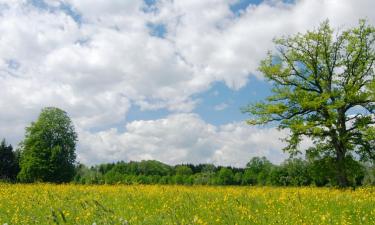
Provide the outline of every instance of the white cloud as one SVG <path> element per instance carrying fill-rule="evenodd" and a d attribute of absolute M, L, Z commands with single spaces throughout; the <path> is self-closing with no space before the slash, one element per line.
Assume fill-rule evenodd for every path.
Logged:
<path fill-rule="evenodd" d="M 222 165 L 243 166 L 248 162 L 251 157 L 258 156 L 265 156 L 276 163 L 280 163 L 287 156 L 280 151 L 284 145 L 280 138 L 286 135 L 286 132 L 281 132 L 274 128 L 260 128 L 250 127 L 243 123 L 233 123 L 222 126 L 215 126 L 204 121 L 196 114 L 174 114 L 162 119 L 145 121 L 141 120 L 131 122 L 126 125 L 126 131 L 121 132 L 117 129 L 111 129 L 94 134 L 87 132 L 81 133 L 81 144 L 79 154 L 79 160 L 84 163 L 109 162 L 120 160 L 132 160 L 155 159 L 171 164 L 184 163 L 213 163 Z"/>
<path fill-rule="evenodd" d="M 257 6 L 250 6 L 239 15 L 233 14 L 228 6 L 236 0 L 192 0 L 180 1 L 160 0 L 151 11 L 143 10 L 146 6 L 143 1 L 102 0 L 93 2 L 89 0 L 72 0 L 46 1 L 50 10 L 43 9 L 30 5 L 31 1 L 17 0 L 0 0 L 0 137 L 7 137 L 14 144 L 22 138 L 24 127 L 36 118 L 42 107 L 51 105 L 61 107 L 71 115 L 80 133 L 81 146 L 86 146 L 80 152 L 91 151 L 91 155 L 96 155 L 92 160 L 106 159 L 106 155 L 102 156 L 98 149 L 86 147 L 99 140 L 93 140 L 88 137 L 100 137 L 109 145 L 107 149 L 115 149 L 123 145 L 121 137 L 131 133 L 117 133 L 116 128 L 125 123 L 126 114 L 132 106 L 137 105 L 143 110 L 166 109 L 173 113 L 191 113 L 200 102 L 198 94 L 209 89 L 216 82 L 224 82 L 229 87 L 235 89 L 243 87 L 251 74 L 257 74 L 257 66 L 268 50 L 273 48 L 272 39 L 276 36 L 285 35 L 317 27 L 322 20 L 329 18 L 334 27 L 339 27 L 355 25 L 360 18 L 367 18 L 371 23 L 375 23 L 375 1 L 369 0 L 301 0 L 291 5 L 278 0 L 267 1 Z M 198 150 L 204 147 L 194 146 L 176 150 L 175 161 L 180 159 L 196 161 L 200 157 L 209 160 L 217 160 L 224 163 L 234 162 L 216 159 L 229 153 L 229 148 L 212 147 L 217 151 L 201 156 Z M 152 36 L 147 23 L 162 24 L 166 27 L 165 39 Z M 141 157 L 129 149 L 137 149 L 129 142 L 125 143 L 130 146 L 120 152 L 128 158 Z M 66 10 L 60 8 L 62 4 L 68 5 L 80 17 L 80 21 L 68 14 Z M 231 145 L 244 143 L 233 134 L 242 135 L 237 129 L 233 127 L 232 141 Z M 215 136 L 225 134 L 224 127 L 213 127 Z M 142 157 L 156 157 L 160 149 L 153 152 L 145 152 Z M 209 147 L 213 143 L 220 143 L 211 140 L 200 144 Z M 164 130 L 154 130 L 151 136 L 162 134 Z M 144 124 L 150 126 L 161 121 L 157 120 Z M 251 129 L 255 133 L 259 132 L 254 128 L 243 128 L 244 130 Z M 202 129 L 209 126 L 202 121 Z M 105 130 L 98 133 L 92 130 Z M 268 135 L 277 135 L 270 131 Z"/>

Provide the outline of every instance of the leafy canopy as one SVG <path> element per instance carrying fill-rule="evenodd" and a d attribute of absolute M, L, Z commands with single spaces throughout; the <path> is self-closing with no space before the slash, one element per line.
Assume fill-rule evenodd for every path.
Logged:
<path fill-rule="evenodd" d="M 28 182 L 40 181 L 57 182 L 66 182 L 70 181 L 74 174 L 75 152 L 75 148 L 77 140 L 77 136 L 72 123 L 66 112 L 58 108 L 53 107 L 49 107 L 43 109 L 37 121 L 32 123 L 26 130 L 25 140 L 21 144 L 22 149 L 21 156 L 21 160 L 20 164 L 21 170 L 18 177 L 21 181 Z"/>
<path fill-rule="evenodd" d="M 375 160 L 374 140 L 375 136 L 374 121 L 375 99 L 374 62 L 375 58 L 375 28 L 362 19 L 357 27 L 340 32 L 334 32 L 329 25 L 328 21 L 323 22 L 318 29 L 302 34 L 276 39 L 277 52 L 268 54 L 267 58 L 262 61 L 259 69 L 273 85 L 272 94 L 264 101 L 250 105 L 243 110 L 252 116 L 247 122 L 251 125 L 258 125 L 277 121 L 280 129 L 289 129 L 291 135 L 285 139 L 288 144 L 284 150 L 292 154 L 299 153 L 298 147 L 304 136 L 310 137 L 314 142 L 315 146 L 310 149 L 311 153 L 335 157 L 339 164 L 354 152 L 364 160 Z M 343 164 L 338 170 L 344 170 Z"/>

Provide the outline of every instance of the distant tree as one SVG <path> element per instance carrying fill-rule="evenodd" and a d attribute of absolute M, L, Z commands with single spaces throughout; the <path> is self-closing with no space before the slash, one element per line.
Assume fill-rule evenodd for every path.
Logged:
<path fill-rule="evenodd" d="M 375 165 L 374 165 L 369 164 L 365 166 L 365 176 L 363 181 L 363 185 L 375 185 Z"/>
<path fill-rule="evenodd" d="M 82 184 L 102 184 L 106 182 L 105 178 L 103 178 L 103 175 L 97 167 L 93 167 L 89 168 L 82 164 L 78 164 L 75 169 L 75 176 L 74 176 L 72 181 L 75 183 Z M 115 183 L 117 182 L 112 182 Z"/>
<path fill-rule="evenodd" d="M 75 167 L 74 165 L 76 156 L 75 151 L 77 136 L 72 123 L 66 112 L 58 108 L 52 107 L 47 107 L 42 110 L 37 121 L 32 123 L 26 130 L 25 138 L 21 144 L 21 157 L 20 166 L 21 170 L 17 177 L 22 181 L 27 182 L 41 181 L 50 182 L 56 182 L 58 183 L 71 181 L 75 171 Z"/>
<path fill-rule="evenodd" d="M 121 161 L 119 162 L 118 162 L 108 171 L 102 174 L 113 173 L 118 173 L 130 175 L 134 175 L 138 174 L 137 171 L 138 169 L 133 166 L 138 164 L 138 162 L 133 162 L 127 163 Z"/>
<path fill-rule="evenodd" d="M 103 174 L 104 174 L 111 170 L 115 165 L 114 163 L 109 163 L 107 164 L 100 164 L 99 167 L 99 172 Z"/>
<path fill-rule="evenodd" d="M 269 177 L 269 184 L 275 186 L 285 186 L 289 185 L 289 184 L 285 178 L 288 176 L 287 171 L 281 166 L 274 166 L 270 172 Z"/>
<path fill-rule="evenodd" d="M 202 164 L 202 167 L 201 172 L 204 173 L 215 173 L 217 170 L 216 166 L 212 164 Z"/>
<path fill-rule="evenodd" d="M 350 185 L 349 176 L 351 172 L 348 159 L 355 154 L 363 160 L 375 160 L 375 152 L 374 143 L 375 133 L 373 125 L 375 121 L 374 113 L 375 105 L 375 28 L 364 21 L 360 22 L 358 27 L 335 34 L 326 20 L 317 30 L 276 40 L 278 53 L 269 55 L 261 64 L 260 70 L 273 86 L 272 90 L 273 94 L 264 101 L 249 106 L 243 110 L 249 113 L 254 117 L 247 122 L 252 125 L 262 124 L 277 121 L 280 129 L 288 129 L 291 134 L 286 140 L 288 144 L 284 150 L 292 154 L 299 154 L 299 144 L 306 135 L 314 141 L 315 147 L 310 149 L 318 154 L 328 156 L 333 159 L 337 183 L 341 188 Z"/>
<path fill-rule="evenodd" d="M 257 174 L 261 173 L 262 171 L 269 170 L 270 167 L 272 167 L 272 163 L 265 157 L 264 156 L 262 157 L 253 157 L 246 165 L 246 169 L 248 169 L 252 171 Z"/>
<path fill-rule="evenodd" d="M 193 182 L 194 184 L 203 185 L 207 185 L 215 183 L 215 175 L 216 167 L 212 164 L 199 164 L 197 167 L 196 171 L 200 171 L 196 173 L 194 173 L 194 178 Z"/>
<path fill-rule="evenodd" d="M 284 176 L 282 177 L 284 184 L 295 186 L 299 186 L 310 185 L 312 180 L 310 175 L 307 161 L 304 160 L 299 158 L 290 158 L 292 159 L 288 159 L 281 164 L 281 168 L 283 171 Z"/>
<path fill-rule="evenodd" d="M 190 174 L 191 176 L 193 172 L 192 170 L 189 166 L 185 165 L 178 165 L 174 167 L 175 171 L 175 174 L 173 178 L 175 184 L 189 184 L 190 182 Z"/>
<path fill-rule="evenodd" d="M 234 175 L 232 170 L 229 168 L 223 167 L 219 170 L 218 175 L 218 184 L 223 185 L 229 185 L 233 184 L 234 179 Z"/>
<path fill-rule="evenodd" d="M 176 165 L 175 171 L 176 175 L 187 176 L 189 176 L 193 174 L 193 172 L 191 168 L 185 165 L 178 165 L 177 167 Z"/>
<path fill-rule="evenodd" d="M 83 164 L 79 163 L 78 163 L 75 168 L 75 174 L 73 178 L 73 182 L 77 183 L 81 183 L 82 180 L 85 175 L 89 169 Z"/>
<path fill-rule="evenodd" d="M 161 176 L 168 175 L 170 174 L 172 169 L 170 166 L 158 161 L 154 160 L 142 160 L 142 161 L 138 163 L 138 174 L 149 175 L 157 175 Z"/>
<path fill-rule="evenodd" d="M 261 185 L 265 185 L 269 176 L 269 174 L 273 166 L 273 165 L 270 161 L 265 158 L 267 157 L 254 157 L 247 163 L 246 168 L 243 177 L 243 183 L 246 184 L 256 185 L 257 184 Z"/>
<path fill-rule="evenodd" d="M 236 172 L 234 175 L 234 176 L 233 180 L 234 178 L 234 182 L 236 185 L 240 185 L 242 184 L 242 180 L 243 174 L 242 172 Z"/>
<path fill-rule="evenodd" d="M 16 177 L 19 170 L 18 163 L 18 158 L 16 154 L 17 153 L 13 151 L 13 147 L 11 145 L 7 145 L 5 139 L 3 139 L 0 144 L 0 179 L 7 180 L 15 180 Z"/>

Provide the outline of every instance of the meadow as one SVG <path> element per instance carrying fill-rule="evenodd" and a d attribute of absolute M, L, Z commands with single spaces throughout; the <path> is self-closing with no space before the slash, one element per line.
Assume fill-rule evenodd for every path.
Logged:
<path fill-rule="evenodd" d="M 375 224 L 375 188 L 360 188 L 354 191 L 325 188 L 314 188 L 306 187 L 302 188 L 260 187 L 230 187 L 196 186 L 120 185 L 106 186 L 35 184 L 28 185 L 20 184 L 0 184 L 0 224 L 106 224 L 341 224 Z"/>

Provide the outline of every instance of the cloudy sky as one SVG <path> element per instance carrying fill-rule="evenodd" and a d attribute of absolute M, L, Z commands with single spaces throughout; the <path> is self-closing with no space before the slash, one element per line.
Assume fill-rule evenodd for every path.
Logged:
<path fill-rule="evenodd" d="M 15 146 L 23 138 L 25 126 L 36 119 L 42 107 L 57 106 L 68 112 L 80 137 L 77 151 L 78 161 L 88 164 L 126 160 L 156 159 L 170 164 L 183 163 L 212 163 L 225 165 L 242 166 L 253 156 L 265 156 L 277 164 L 286 157 L 281 151 L 283 144 L 279 139 L 288 133 L 271 127 L 251 127 L 243 124 L 247 116 L 240 112 L 240 107 L 268 96 L 270 87 L 257 70 L 260 61 L 268 51 L 273 49 L 272 38 L 316 28 L 327 17 L 334 28 L 344 28 L 356 25 L 360 18 L 365 18 L 375 24 L 375 0 L 298 0 L 294 1 L 266 0 L 102 0 L 0 0 L 0 135 Z"/>

